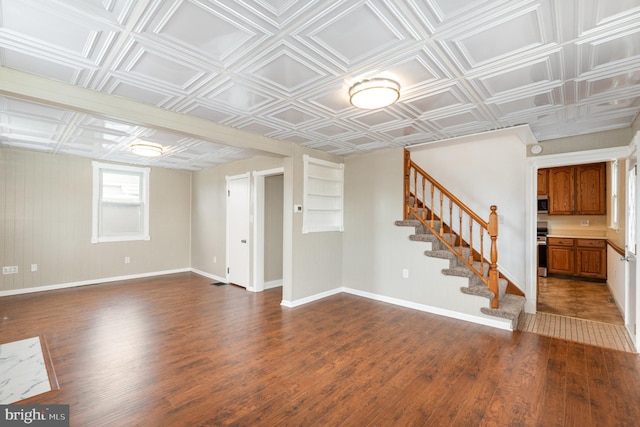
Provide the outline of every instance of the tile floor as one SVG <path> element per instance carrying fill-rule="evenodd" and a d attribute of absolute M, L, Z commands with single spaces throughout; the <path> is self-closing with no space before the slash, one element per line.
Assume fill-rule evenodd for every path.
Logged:
<path fill-rule="evenodd" d="M 541 312 L 619 325 L 624 325 L 624 320 L 616 304 L 611 300 L 612 296 L 606 283 L 585 281 L 552 277 L 540 277 L 538 284 L 539 293 L 538 297 L 537 310 Z"/>
<path fill-rule="evenodd" d="M 0 345 L 0 404 L 11 404 L 36 395 L 51 391 L 51 387 L 39 336 Z"/>
<path fill-rule="evenodd" d="M 537 314 L 523 313 L 520 318 L 518 328 L 520 330 L 592 345 L 636 353 L 635 347 L 624 325 L 624 320 L 609 290 L 608 286 L 604 283 L 552 277 L 539 277 L 538 291 Z"/>

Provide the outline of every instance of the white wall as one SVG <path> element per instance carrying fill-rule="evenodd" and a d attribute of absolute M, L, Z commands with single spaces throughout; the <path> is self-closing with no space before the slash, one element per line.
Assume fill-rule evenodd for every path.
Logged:
<path fill-rule="evenodd" d="M 499 218 L 498 253 L 498 264 L 500 271 L 522 290 L 525 291 L 525 180 L 526 148 L 523 142 L 517 135 L 503 132 L 496 134 L 490 132 L 473 138 L 460 138 L 446 142 L 430 144 L 411 149 L 411 158 L 427 172 L 485 220 L 489 219 L 490 205 L 497 205 Z"/>
<path fill-rule="evenodd" d="M 291 274 L 290 278 L 291 294 L 287 294 L 288 280 L 285 272 L 283 298 L 287 303 L 293 304 L 297 301 L 337 289 L 342 286 L 343 244 L 343 233 L 335 231 L 331 232 L 302 233 L 302 226 L 303 218 L 301 213 L 294 213 L 291 218 L 292 227 L 284 232 L 289 233 L 291 253 Z M 303 205 L 303 155 L 307 154 L 313 157 L 334 162 L 343 162 L 342 158 L 312 149 L 296 146 L 293 157 L 289 163 L 285 163 L 285 225 L 287 214 L 293 212 L 293 205 Z M 287 175 L 289 171 L 291 179 L 291 192 L 287 197 Z M 287 245 L 285 241 L 285 258 L 287 255 Z M 289 196 L 292 204 L 286 205 Z"/>
<path fill-rule="evenodd" d="M 625 297 L 625 287 L 626 283 L 625 278 L 625 271 L 626 263 L 620 254 L 614 250 L 611 246 L 607 245 L 607 284 L 614 299 L 624 319 L 625 313 L 626 300 Z"/>
<path fill-rule="evenodd" d="M 468 279 L 442 275 L 441 270 L 449 266 L 449 261 L 425 256 L 424 251 L 431 248 L 430 243 L 409 241 L 409 236 L 415 232 L 413 228 L 396 226 L 394 221 L 403 219 L 403 148 L 397 148 L 348 157 L 345 161 L 345 227 L 343 245 L 343 276 L 344 288 L 382 300 L 397 300 L 396 303 L 436 313 L 483 323 L 490 323 L 496 319 L 482 314 L 480 308 L 489 306 L 489 299 L 463 294 L 459 289 L 468 285 Z M 409 271 L 408 279 L 402 276 L 403 268 Z"/>
<path fill-rule="evenodd" d="M 283 160 L 279 158 L 258 156 L 252 158 L 198 171 L 193 173 L 192 206 L 191 235 L 192 267 L 197 270 L 221 278 L 226 278 L 226 176 L 238 175 L 248 172 L 282 167 Z"/>
<path fill-rule="evenodd" d="M 257 157 L 195 172 L 193 176 L 191 245 L 192 249 L 192 265 L 194 269 L 219 278 L 226 278 L 226 187 L 225 176 L 284 167 L 284 186 L 283 191 L 284 209 L 282 277 L 283 281 L 283 304 L 288 305 L 295 305 L 300 301 L 342 287 L 342 232 L 333 232 L 302 234 L 302 214 L 293 214 L 293 204 L 302 204 L 303 196 L 303 154 L 340 163 L 341 158 L 319 151 L 297 146 L 292 157 L 283 158 Z"/>

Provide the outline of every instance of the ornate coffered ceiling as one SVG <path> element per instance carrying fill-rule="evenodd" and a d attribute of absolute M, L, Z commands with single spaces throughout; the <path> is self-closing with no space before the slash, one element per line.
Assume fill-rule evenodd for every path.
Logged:
<path fill-rule="evenodd" d="M 115 161 L 194 170 L 249 157 L 261 152 L 282 155 L 292 143 L 342 155 L 444 139 L 528 123 L 539 141 L 630 126 L 640 109 L 640 0 L 379 0 L 357 1 L 261 0 L 0 0 L 0 131 L 1 145 Z M 347 90 L 354 82 L 373 77 L 389 77 L 401 83 L 401 98 L 394 106 L 374 111 L 355 109 L 348 101 Z M 156 159 L 138 158 L 129 152 L 128 145 L 137 138 L 163 144 L 166 154 Z"/>

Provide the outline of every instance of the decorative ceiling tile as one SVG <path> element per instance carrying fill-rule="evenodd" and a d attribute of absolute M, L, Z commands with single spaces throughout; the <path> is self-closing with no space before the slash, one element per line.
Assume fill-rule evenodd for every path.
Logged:
<path fill-rule="evenodd" d="M 298 37 L 302 42 L 331 56 L 338 66 L 345 69 L 351 69 L 367 58 L 376 57 L 405 45 L 415 39 L 414 34 L 404 25 L 406 21 L 399 20 L 385 3 L 377 1 L 357 2 L 348 1 L 340 3 L 336 3 L 337 7 L 329 8 L 313 20 Z"/>
<path fill-rule="evenodd" d="M 353 131 L 346 127 L 333 124 L 327 124 L 322 126 L 310 129 L 308 129 L 312 132 L 325 137 L 337 137 L 343 135 L 348 134 Z"/>
<path fill-rule="evenodd" d="M 226 123 L 238 118 L 238 116 L 228 111 L 224 111 L 220 108 L 214 105 L 207 105 L 201 100 L 191 100 L 183 107 L 178 110 L 187 114 L 199 117 L 209 120 L 216 123 Z"/>
<path fill-rule="evenodd" d="M 429 91 L 415 95 L 410 99 L 404 100 L 404 105 L 410 107 L 419 114 L 433 114 L 445 109 L 449 109 L 453 107 L 463 106 L 470 101 L 468 96 L 464 92 L 461 86 L 455 85 L 436 91 Z"/>
<path fill-rule="evenodd" d="M 554 42 L 554 32 L 555 22 L 549 6 L 544 0 L 535 4 L 530 4 L 525 7 L 491 16 L 482 20 L 471 20 L 472 25 L 460 26 L 457 33 L 440 40 L 443 46 L 448 50 L 463 70 L 468 71 L 509 58 L 517 58 L 528 52 L 537 52 L 541 48 Z"/>
<path fill-rule="evenodd" d="M 157 1 L 150 15 L 145 18 L 144 25 L 138 31 L 147 31 L 157 34 L 179 46 L 222 64 L 229 65 L 233 59 L 247 53 L 248 49 L 265 36 L 256 26 L 251 27 L 227 12 L 220 4 L 207 2 L 176 0 L 172 1 Z"/>
<path fill-rule="evenodd" d="M 159 89 L 172 90 L 180 94 L 195 86 L 206 76 L 210 74 L 205 70 L 173 56 L 169 56 L 165 53 L 149 50 L 139 43 L 132 43 L 123 59 L 113 74 L 115 77 L 143 82 L 149 85 L 157 85 Z"/>
<path fill-rule="evenodd" d="M 577 43 L 578 47 L 580 72 L 584 73 L 594 70 L 600 70 L 604 68 L 619 65 L 633 61 L 640 62 L 640 24 L 636 22 L 627 26 L 623 31 L 619 31 L 615 33 L 601 33 L 596 37 L 592 37 L 581 42 Z"/>
<path fill-rule="evenodd" d="M 620 96 L 625 96 L 630 93 L 635 93 L 637 97 L 640 92 L 640 70 L 621 71 L 611 74 L 599 75 L 594 75 L 590 78 L 577 81 L 578 95 L 580 101 L 587 100 L 594 97 L 611 96 L 616 98 Z"/>
<path fill-rule="evenodd" d="M 239 79 L 233 80 L 228 79 L 224 83 L 209 91 L 203 94 L 203 98 L 212 104 L 229 108 L 243 114 L 248 114 L 269 104 L 273 104 L 277 100 L 272 96 L 268 96 L 260 91 L 257 87 L 251 85 L 247 81 L 246 83 Z"/>
<path fill-rule="evenodd" d="M 303 110 L 299 107 L 294 105 L 289 105 L 284 108 L 269 115 L 272 118 L 280 121 L 284 124 L 290 126 L 297 127 L 315 121 L 320 118 L 315 114 L 310 113 Z"/>
<path fill-rule="evenodd" d="M 13 50 L 0 48 L 0 64 L 3 66 L 27 72 L 33 74 L 40 74 L 52 79 L 72 84 L 76 83 L 85 86 L 87 80 L 80 80 L 79 77 L 83 68 L 55 62 L 52 62 L 48 59 L 37 56 L 30 55 Z"/>
<path fill-rule="evenodd" d="M 491 71 L 481 76 L 475 77 L 470 80 L 486 98 L 491 98 L 503 96 L 507 96 L 512 93 L 523 92 L 539 91 L 541 86 L 545 86 L 552 82 L 556 85 L 562 85 L 562 62 L 560 56 L 560 52 L 556 51 L 551 54 L 537 58 L 532 62 L 510 66 L 505 68 Z"/>
<path fill-rule="evenodd" d="M 376 110 L 368 111 L 360 115 L 355 116 L 351 117 L 351 121 L 357 122 L 358 124 L 366 126 L 368 128 L 373 128 L 377 126 L 384 126 L 402 120 L 401 115 L 397 114 L 394 114 L 393 110 L 384 109 L 382 110 Z"/>
<path fill-rule="evenodd" d="M 308 102 L 324 110 L 334 114 L 339 114 L 351 109 L 352 107 L 349 101 L 348 90 L 350 89 L 344 84 L 338 85 L 340 86 L 335 85 L 326 89 L 320 94 L 309 97 Z"/>
<path fill-rule="evenodd" d="M 288 48 L 282 45 L 280 48 L 266 56 L 259 59 L 253 62 L 253 66 L 242 72 L 242 74 L 257 78 L 281 90 L 287 95 L 292 95 L 298 90 L 303 87 L 308 87 L 326 77 L 327 73 L 307 59 Z"/>
<path fill-rule="evenodd" d="M 104 87 L 105 92 L 138 101 L 145 104 L 156 106 L 164 105 L 175 98 L 175 94 L 166 90 L 160 90 L 154 85 L 147 85 L 137 80 L 129 81 L 125 81 L 126 77 L 114 77 L 108 79 Z"/>
<path fill-rule="evenodd" d="M 496 117 L 500 118 L 511 115 L 516 115 L 529 114 L 555 108 L 563 103 L 563 93 L 562 88 L 556 87 L 542 92 L 534 93 L 526 93 L 519 96 L 514 96 L 507 98 L 502 98 L 488 104 Z"/>
<path fill-rule="evenodd" d="M 589 0 L 582 0 L 579 4 L 579 12 L 578 16 L 582 18 L 577 21 L 580 36 L 587 36 L 601 29 L 611 28 L 615 28 L 620 21 L 626 21 L 633 17 L 637 18 L 640 14 L 640 0 L 609 1 Z"/>
<path fill-rule="evenodd" d="M 139 103 L 143 112 L 155 106 L 202 122 L 209 121 L 241 131 L 249 138 L 254 134 L 342 155 L 425 142 L 526 123 L 540 140 L 629 127 L 640 111 L 640 0 L 426 0 L 344 0 L 333 2 L 294 0 L 0 0 L 0 66 L 21 71 L 22 81 L 33 75 L 51 79 L 52 93 L 64 93 L 62 82 L 111 95 L 115 106 L 122 97 Z M 177 125 L 175 133 L 163 126 L 161 133 L 142 118 L 120 117 L 102 109 L 72 108 L 61 94 L 58 99 L 28 95 L 0 81 L 5 98 L 0 97 L 0 145 L 138 164 L 196 170 L 254 156 L 258 152 L 202 134 L 200 140 Z M 381 110 L 360 110 L 349 104 L 348 88 L 359 81 L 378 77 L 394 78 L 401 86 L 400 99 L 392 106 Z M 162 157 L 150 160 L 134 156 L 127 147 L 136 138 L 159 140 L 167 150 Z"/>
<path fill-rule="evenodd" d="M 472 133 L 484 130 L 495 128 L 495 125 L 486 121 L 486 120 L 477 109 L 471 108 L 467 108 L 467 110 L 443 115 L 438 118 L 429 119 L 430 124 L 438 128 L 440 131 L 450 135 L 456 135 L 458 129 L 464 129 L 466 133 Z"/>

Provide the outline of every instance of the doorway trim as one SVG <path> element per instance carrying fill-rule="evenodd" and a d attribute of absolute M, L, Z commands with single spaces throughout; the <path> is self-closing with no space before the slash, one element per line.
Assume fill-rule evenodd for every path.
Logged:
<path fill-rule="evenodd" d="M 526 286 L 525 293 L 528 297 L 525 306 L 525 313 L 537 313 L 537 281 L 536 248 L 537 208 L 536 200 L 537 194 L 537 170 L 542 168 L 590 163 L 604 162 L 627 157 L 630 155 L 632 140 L 629 145 L 600 149 L 545 155 L 527 158 L 527 164 L 525 180 L 525 220 L 527 225 L 525 240 L 525 257 L 527 261 L 525 267 L 525 280 Z"/>
<path fill-rule="evenodd" d="M 253 236 L 253 273 L 251 285 L 247 290 L 255 292 L 261 292 L 265 290 L 264 273 L 264 260 L 265 210 L 265 178 L 269 176 L 280 175 L 284 175 L 284 167 L 277 168 L 253 172 L 253 186 L 254 190 L 253 195 L 253 228 L 252 232 Z"/>

